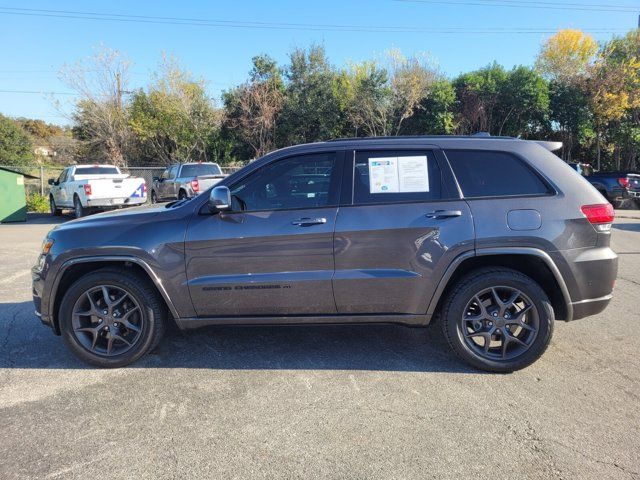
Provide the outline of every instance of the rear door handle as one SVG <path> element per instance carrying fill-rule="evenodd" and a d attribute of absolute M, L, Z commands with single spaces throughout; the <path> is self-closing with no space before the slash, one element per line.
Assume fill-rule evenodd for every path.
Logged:
<path fill-rule="evenodd" d="M 441 219 L 445 218 L 458 217 L 462 215 L 462 212 L 459 210 L 436 210 L 436 211 L 428 213 L 425 216 L 428 218 Z"/>
<path fill-rule="evenodd" d="M 305 217 L 303 218 L 297 219 L 291 222 L 293 225 L 300 226 L 308 226 L 320 224 L 326 224 L 327 221 L 326 218 L 313 218 Z"/>

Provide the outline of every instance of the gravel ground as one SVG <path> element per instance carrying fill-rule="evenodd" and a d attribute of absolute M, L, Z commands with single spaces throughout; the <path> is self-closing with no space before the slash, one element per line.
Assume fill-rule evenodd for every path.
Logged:
<path fill-rule="evenodd" d="M 169 335 L 157 350 L 130 368 L 100 371 L 80 364 L 32 313 L 29 271 L 45 234 L 52 227 L 50 218 L 33 218 L 26 224 L 0 225 L 0 478 L 138 478 L 376 478 L 501 479 L 532 478 L 613 479 L 640 478 L 640 348 L 638 298 L 640 294 L 640 212 L 624 211 L 614 225 L 613 246 L 620 255 L 620 270 L 614 301 L 602 315 L 567 324 L 558 322 L 552 344 L 542 359 L 527 369 L 510 375 L 492 375 L 470 370 L 450 353 L 437 328 L 417 329 L 389 326 L 328 327 L 218 328 Z"/>

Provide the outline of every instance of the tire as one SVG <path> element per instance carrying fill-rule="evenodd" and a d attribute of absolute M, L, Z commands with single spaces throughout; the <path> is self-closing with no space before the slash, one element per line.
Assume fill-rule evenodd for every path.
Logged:
<path fill-rule="evenodd" d="M 151 203 L 154 204 L 158 203 L 157 195 L 155 191 L 153 189 L 151 192 Z"/>
<path fill-rule="evenodd" d="M 496 267 L 476 270 L 459 280 L 445 299 L 442 310 L 443 332 L 449 344 L 456 354 L 472 366 L 481 370 L 506 373 L 525 368 L 540 358 L 549 345 L 552 336 L 554 324 L 554 311 L 546 294 L 534 280 L 523 274 L 514 270 Z M 508 297 L 516 294 L 520 293 L 510 308 L 502 308 L 510 302 Z M 496 294 L 500 300 L 500 304 L 496 299 Z"/>
<path fill-rule="evenodd" d="M 50 196 L 49 199 L 50 207 L 50 211 L 52 216 L 60 216 L 62 212 L 61 209 L 57 209 L 53 196 Z"/>
<path fill-rule="evenodd" d="M 182 190 L 180 190 L 178 196 L 178 200 L 184 200 L 188 198 L 186 191 Z"/>
<path fill-rule="evenodd" d="M 166 323 L 166 310 L 165 305 L 155 288 L 148 279 L 138 274 L 111 267 L 98 270 L 83 276 L 72 285 L 63 297 L 59 311 L 59 320 L 63 340 L 74 355 L 84 362 L 98 367 L 109 368 L 123 367 L 134 362 L 157 346 L 163 335 Z M 125 291 L 130 297 L 114 308 L 110 319 L 104 318 L 100 321 L 93 316 L 75 316 L 74 313 L 90 304 L 86 298 L 86 293 L 95 290 L 101 291 L 106 286 L 110 292 Z M 112 343 L 114 349 L 108 354 L 108 339 L 113 331 L 117 331 L 121 338 L 128 340 L 130 344 L 117 340 Z M 93 293 L 94 304 L 101 314 L 107 311 L 104 302 L 100 304 L 100 295 Z M 125 327 L 126 323 L 138 327 L 137 331 Z M 78 326 L 91 327 L 95 324 L 97 328 L 83 328 L 78 332 Z M 117 312 L 116 307 L 127 311 L 123 313 Z M 108 319 L 111 322 L 108 327 L 104 327 Z M 96 331 L 97 341 L 95 340 L 93 331 Z M 78 325 L 80 320 L 87 323 Z M 137 309 L 128 305 L 138 305 Z M 115 348 L 124 349 L 120 353 Z M 118 296 L 114 293 L 115 302 Z M 92 341 L 95 347 L 89 346 Z"/>
<path fill-rule="evenodd" d="M 74 214 L 75 218 L 81 218 L 86 215 L 86 209 L 83 207 L 79 198 L 77 195 L 74 195 Z"/>
<path fill-rule="evenodd" d="M 614 209 L 618 209 L 622 207 L 624 203 L 624 200 L 615 200 L 610 202 L 612 205 Z"/>

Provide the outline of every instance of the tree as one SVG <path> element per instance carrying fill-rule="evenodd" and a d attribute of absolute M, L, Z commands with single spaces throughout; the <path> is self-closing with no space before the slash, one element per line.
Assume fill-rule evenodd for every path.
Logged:
<path fill-rule="evenodd" d="M 282 92 L 275 82 L 254 80 L 238 88 L 235 93 L 239 114 L 230 121 L 230 125 L 238 129 L 240 137 L 252 147 L 254 158 L 261 156 L 274 149 L 276 122 L 277 117 L 282 107 L 283 96 Z"/>
<path fill-rule="evenodd" d="M 280 121 L 277 127 L 279 145 L 287 145 L 324 140 L 339 136 L 344 129 L 344 119 L 334 87 L 337 78 L 337 74 L 327 59 L 324 47 L 313 45 L 308 50 L 296 49 L 290 54 L 290 64 L 285 71 L 285 87 L 283 107 Z"/>
<path fill-rule="evenodd" d="M 571 161 L 577 146 L 576 143 L 581 139 L 583 145 L 587 144 L 592 138 L 593 127 L 587 94 L 580 85 L 554 80 L 549 84 L 549 96 L 550 118 L 559 134 L 563 145 L 560 155 L 565 161 Z"/>
<path fill-rule="evenodd" d="M 18 125 L 11 119 L 0 114 L 0 165 L 12 165 L 17 166 L 24 165 L 33 160 L 33 145 L 30 136 Z"/>
<path fill-rule="evenodd" d="M 224 93 L 225 117 L 223 130 L 239 143 L 249 146 L 250 150 L 246 154 L 254 158 L 265 154 L 275 148 L 277 120 L 282 109 L 284 94 L 284 88 L 282 76 L 276 62 L 270 57 L 266 55 L 260 55 L 252 58 L 252 68 L 250 72 L 250 80 L 238 87 Z"/>
<path fill-rule="evenodd" d="M 117 51 L 103 48 L 88 60 L 63 67 L 60 73 L 60 80 L 79 95 L 72 118 L 75 124 L 74 130 L 85 143 L 85 150 L 90 153 L 95 160 L 106 160 L 118 165 L 126 165 L 127 151 L 130 147 L 133 139 L 128 120 L 128 109 L 123 96 L 127 90 L 130 66 L 130 62 Z"/>
<path fill-rule="evenodd" d="M 427 62 L 424 56 L 414 56 L 407 58 L 397 50 L 387 51 L 386 66 L 376 61 L 367 61 L 353 65 L 339 74 L 338 88 L 342 95 L 342 109 L 346 112 L 349 122 L 354 128 L 357 135 L 361 133 L 372 136 L 385 135 L 397 135 L 408 130 L 405 126 L 405 122 L 416 122 L 411 120 L 426 104 L 432 92 L 436 92 L 439 85 L 440 77 L 436 69 Z"/>
<path fill-rule="evenodd" d="M 336 98 L 340 98 L 340 107 L 344 112 L 355 136 L 365 135 L 372 136 L 387 135 L 389 127 L 392 101 L 392 92 L 388 84 L 388 72 L 372 60 L 358 64 L 352 64 L 349 68 L 342 71 L 336 81 Z"/>
<path fill-rule="evenodd" d="M 597 168 L 601 169 L 601 157 L 603 134 L 608 124 L 619 122 L 631 111 L 640 107 L 640 57 L 633 55 L 620 55 L 614 53 L 620 44 L 615 40 L 605 45 L 599 54 L 595 62 L 591 65 L 589 75 L 586 81 L 586 89 L 589 94 L 590 105 L 596 129 L 596 156 Z"/>
<path fill-rule="evenodd" d="M 53 136 L 63 134 L 64 130 L 61 127 L 47 123 L 39 119 L 18 118 L 14 121 L 35 139 L 41 140 L 45 140 Z"/>
<path fill-rule="evenodd" d="M 534 136 L 542 130 L 548 118 L 549 106 L 549 93 L 548 84 L 534 69 L 523 66 L 516 66 L 505 77 L 499 93 L 499 121 L 497 135 L 521 136 L 525 138 Z"/>
<path fill-rule="evenodd" d="M 457 99 L 457 107 L 458 129 L 460 133 L 471 134 L 481 131 L 486 131 L 493 135 L 532 136 L 542 129 L 547 118 L 549 103 L 548 84 L 531 68 L 519 66 L 507 71 L 501 66 L 495 63 L 481 69 L 461 75 L 454 82 Z"/>
<path fill-rule="evenodd" d="M 388 52 L 392 97 L 392 123 L 391 130 L 394 135 L 398 135 L 402 127 L 404 121 L 411 117 L 420 106 L 422 101 L 426 98 L 439 76 L 436 68 L 430 65 L 424 56 L 414 56 L 407 58 L 398 50 L 394 49 Z"/>
<path fill-rule="evenodd" d="M 221 121 L 221 112 L 216 110 L 211 100 L 207 97 L 204 82 L 194 80 L 189 73 L 182 69 L 175 60 L 164 58 L 154 82 L 146 90 L 135 91 L 131 106 L 129 124 L 141 143 L 142 148 L 150 151 L 154 158 L 166 164 L 197 160 L 206 160 L 210 140 Z"/>
<path fill-rule="evenodd" d="M 543 45 L 536 61 L 537 68 L 550 79 L 563 82 L 574 82 L 588 73 L 588 67 L 592 62 L 598 50 L 598 45 L 591 35 L 586 34 L 579 30 L 571 29 L 565 29 L 558 32 L 549 39 Z"/>

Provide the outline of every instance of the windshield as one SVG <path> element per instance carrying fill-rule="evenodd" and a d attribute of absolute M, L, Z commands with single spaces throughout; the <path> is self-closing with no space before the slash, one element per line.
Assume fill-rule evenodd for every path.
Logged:
<path fill-rule="evenodd" d="M 93 166 L 91 167 L 80 167 L 75 169 L 74 175 L 105 175 L 118 174 L 120 173 L 116 167 L 108 166 Z"/>
<path fill-rule="evenodd" d="M 217 164 L 194 164 L 192 165 L 184 165 L 181 172 L 180 176 L 184 178 L 185 177 L 193 177 L 209 175 L 220 175 L 221 171 Z"/>

